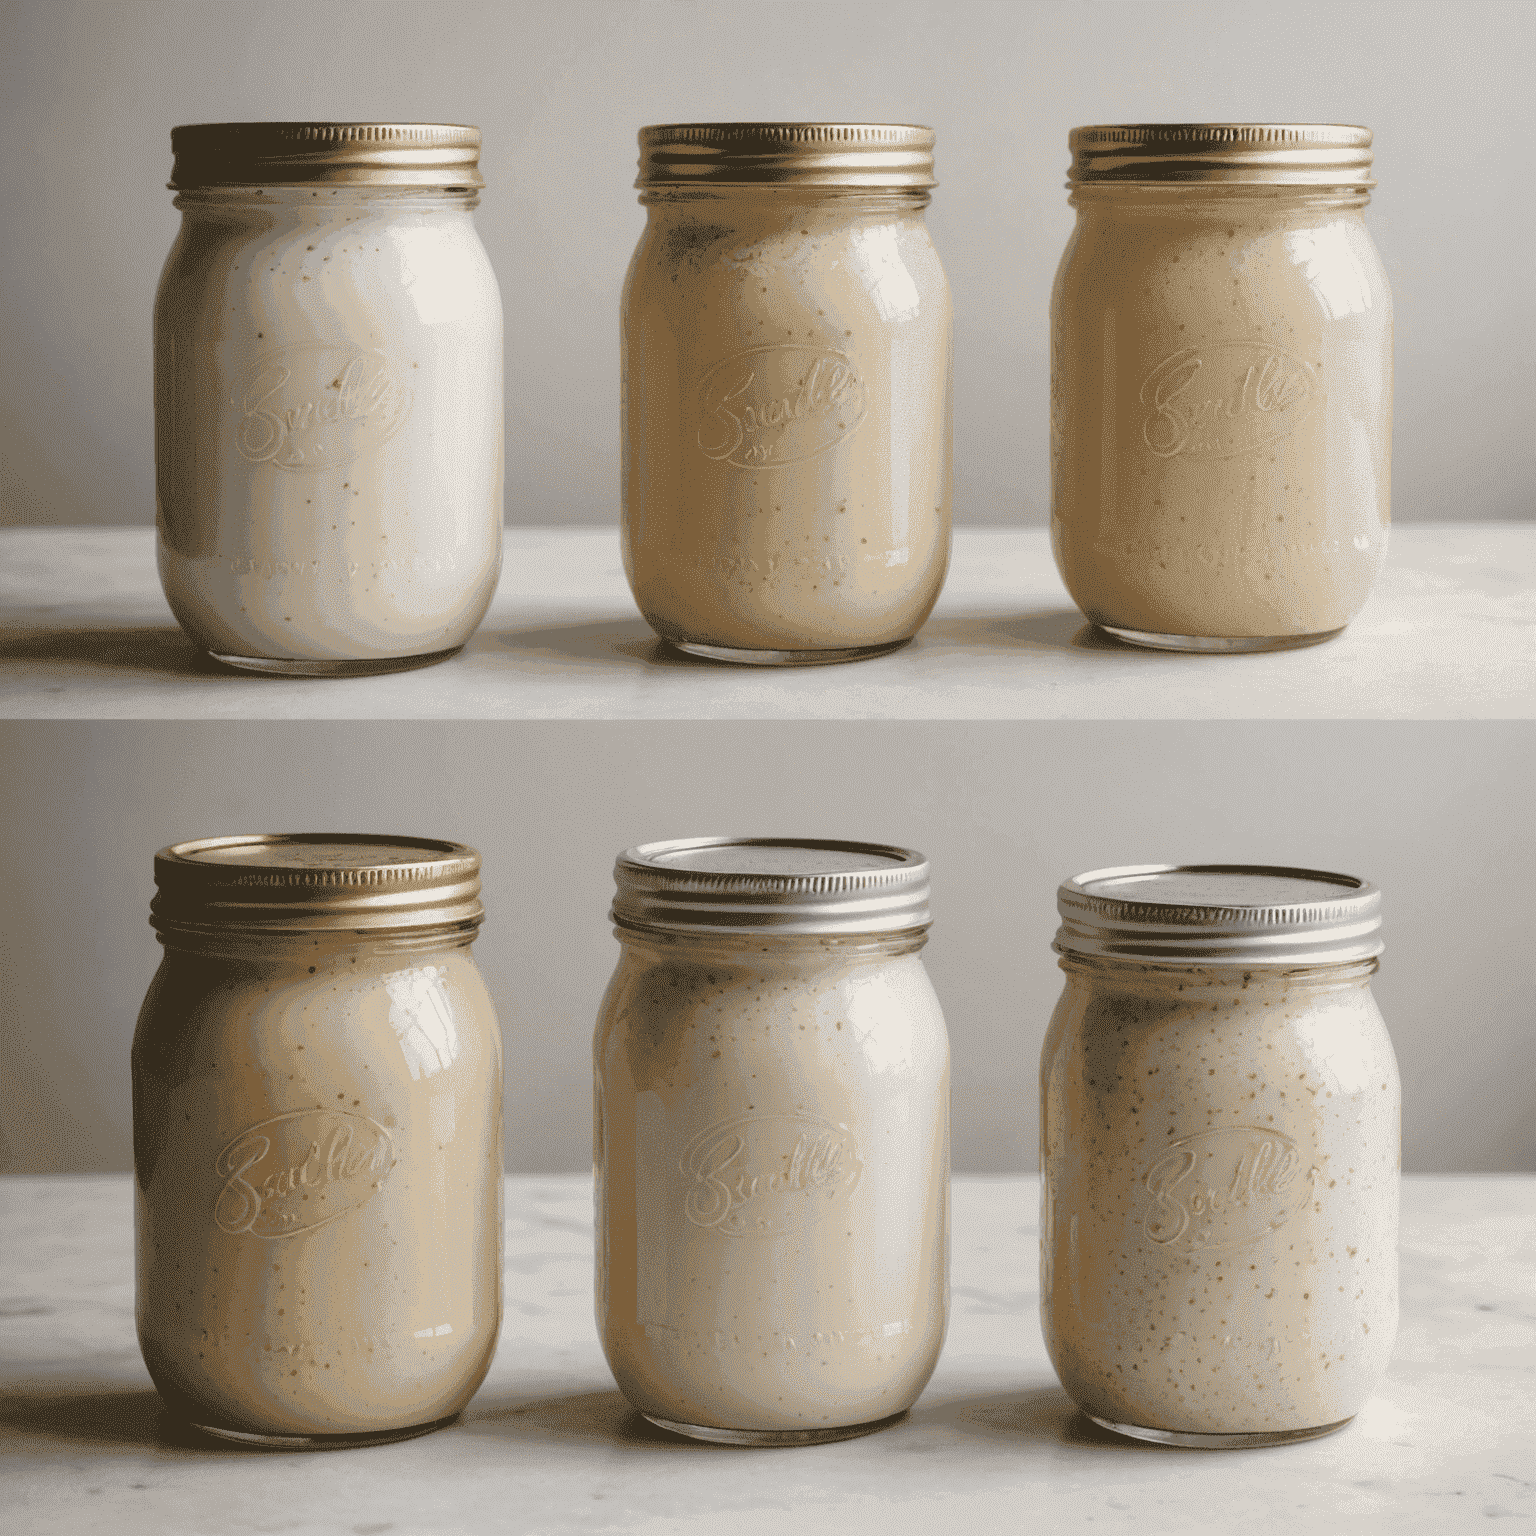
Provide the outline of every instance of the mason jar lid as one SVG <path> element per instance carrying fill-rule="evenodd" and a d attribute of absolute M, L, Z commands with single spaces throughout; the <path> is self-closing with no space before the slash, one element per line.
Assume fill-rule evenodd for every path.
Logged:
<path fill-rule="evenodd" d="M 615 867 L 616 894 L 610 916 L 618 926 L 689 933 L 870 934 L 925 928 L 929 925 L 929 864 L 921 854 L 901 847 L 846 841 L 719 837 L 672 840 L 643 844 L 620 854 Z"/>
<path fill-rule="evenodd" d="M 1083 874 L 1060 885 L 1057 906 L 1063 921 L 1053 947 L 1060 953 L 1160 963 L 1181 962 L 1202 966 L 1297 966 L 1348 963 L 1380 955 L 1380 892 L 1372 883 L 1344 874 L 1280 867 L 1236 865 L 1147 865 L 1105 869 Z"/>
<path fill-rule="evenodd" d="M 151 923 L 159 932 L 233 930 L 260 933 L 351 931 L 373 934 L 479 923 L 482 914 L 479 852 L 462 844 L 431 839 L 365 834 L 306 833 L 244 835 L 186 841 L 163 849 L 154 858 L 157 895 L 151 903 Z"/>
<path fill-rule="evenodd" d="M 1372 186 L 1372 131 L 1351 125 L 1214 123 L 1210 124 L 1131 124 L 1076 127 L 1068 135 L 1073 157 L 1068 184 L 1101 182 L 1207 182 L 1239 185 Z"/>
<path fill-rule="evenodd" d="M 482 135 L 476 126 L 436 124 L 287 122 L 249 122 L 184 125 L 172 128 L 173 168 L 171 190 L 226 186 L 268 186 L 321 183 L 408 187 L 483 187 L 478 165 Z"/>
<path fill-rule="evenodd" d="M 932 187 L 935 134 L 931 128 L 913 125 L 836 123 L 699 123 L 644 126 L 639 132 L 640 173 L 635 185 L 641 188 L 695 184 L 792 184 L 810 187 L 892 189 Z"/>

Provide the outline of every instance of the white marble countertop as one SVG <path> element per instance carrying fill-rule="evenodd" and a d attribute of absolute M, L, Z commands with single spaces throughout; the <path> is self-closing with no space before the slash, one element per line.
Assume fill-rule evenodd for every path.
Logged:
<path fill-rule="evenodd" d="M 806 1536 L 915 1530 L 1274 1536 L 1477 1531 L 1536 1516 L 1536 1177 L 1408 1178 L 1402 1232 L 1402 1324 L 1392 1366 L 1375 1399 L 1338 1435 L 1298 1445 L 1242 1452 L 1183 1451 L 1120 1440 L 1081 1417 L 1055 1382 L 1038 1329 L 1036 1180 L 957 1178 L 953 1227 L 953 1315 L 945 1352 L 931 1384 L 906 1420 L 866 1438 L 794 1450 L 732 1449 L 679 1440 L 647 1425 L 615 1390 L 592 1325 L 591 1185 L 585 1176 L 508 1180 L 506 1319 L 490 1376 L 459 1422 L 432 1436 L 393 1446 L 305 1455 L 190 1444 L 165 1422 L 134 1338 L 130 1178 L 113 1176 L 0 1179 L 0 1517 L 9 1535 L 107 1530 L 117 1535 L 248 1532 L 423 1536 L 433 1533 L 640 1533 L 644 1536 Z"/>
<path fill-rule="evenodd" d="M 176 627 L 158 587 L 151 529 L 0 529 L 0 717 L 15 718 L 1256 718 L 1529 718 L 1536 714 L 1536 524 L 1399 525 L 1392 533 L 1389 564 L 1364 612 L 1339 639 L 1310 649 L 1259 656 L 1169 656 L 1121 645 L 1087 626 L 1058 581 L 1045 529 L 958 529 L 952 568 L 937 610 L 913 644 L 889 656 L 845 666 L 763 670 L 692 660 L 658 643 L 634 608 L 622 573 L 616 529 L 508 529 L 503 578 L 486 622 L 460 655 L 433 668 L 376 678 L 321 682 L 231 675 L 203 660 Z"/>

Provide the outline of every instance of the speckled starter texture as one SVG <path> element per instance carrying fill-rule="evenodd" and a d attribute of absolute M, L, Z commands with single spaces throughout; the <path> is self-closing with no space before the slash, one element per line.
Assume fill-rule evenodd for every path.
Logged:
<path fill-rule="evenodd" d="M 888 644 L 912 635 L 934 606 L 949 560 L 951 304 L 948 286 L 921 211 L 910 199 L 780 193 L 655 202 L 626 281 L 624 300 L 624 563 L 640 610 L 663 638 L 741 649 L 825 649 Z"/>
<path fill-rule="evenodd" d="M 1291 973 L 1182 969 L 1073 961 L 1042 1055 L 1042 1324 L 1054 1366 L 1071 1396 L 1093 1416 L 1112 1422 L 1193 1433 L 1270 1433 L 1333 1424 L 1358 1412 L 1386 1368 L 1396 1330 L 1400 1093 L 1390 1041 L 1367 984 L 1375 963 Z"/>
<path fill-rule="evenodd" d="M 467 944 L 446 948 L 442 939 L 362 944 L 310 938 L 245 944 L 244 956 L 168 951 L 142 1010 L 133 1052 L 139 1336 L 151 1373 L 174 1410 L 193 1423 L 278 1435 L 376 1433 L 435 1420 L 461 1409 L 488 1369 L 500 1325 L 501 1069 L 495 1012 Z"/>
<path fill-rule="evenodd" d="M 1386 275 L 1362 216 L 1363 198 L 1293 190 L 1211 189 L 1204 195 L 1147 197 L 1096 188 L 1077 192 L 1079 220 L 1059 270 L 1053 295 L 1052 398 L 1053 546 L 1073 600 L 1094 620 L 1142 632 L 1224 637 L 1292 636 L 1333 632 L 1358 613 L 1386 558 L 1390 486 L 1392 306 Z"/>
<path fill-rule="evenodd" d="M 931 1375 L 945 1332 L 948 1303 L 948 1044 L 938 1003 L 912 940 L 754 940 L 752 948 L 628 937 L 594 1039 L 597 1086 L 597 1315 L 607 1358 L 627 1398 L 644 1412 L 676 1422 L 750 1430 L 803 1430 L 862 1424 L 907 1409 Z"/>

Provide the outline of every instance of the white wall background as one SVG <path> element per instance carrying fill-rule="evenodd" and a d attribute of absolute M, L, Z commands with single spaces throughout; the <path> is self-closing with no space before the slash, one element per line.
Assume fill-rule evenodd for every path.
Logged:
<path fill-rule="evenodd" d="M 466 840 L 484 852 L 487 920 L 476 948 L 506 1031 L 507 1161 L 514 1171 L 578 1170 L 590 1164 L 590 1030 L 617 952 L 606 917 L 614 855 L 639 840 L 721 832 L 850 837 L 914 845 L 933 860 L 936 924 L 925 956 L 950 1024 L 954 1056 L 954 1161 L 958 1171 L 1007 1172 L 1036 1166 L 1038 1050 L 1062 981 L 1050 949 L 1059 879 L 1097 866 L 1162 860 L 1267 862 L 1337 869 L 1374 878 L 1383 889 L 1387 952 L 1375 988 L 1395 1041 L 1404 1083 L 1404 1166 L 1411 1171 L 1536 1170 L 1536 946 L 1532 946 L 1536 738 L 1525 724 L 1040 724 L 849 723 L 307 724 L 41 724 L 0 726 L 0 1168 L 19 1171 L 123 1169 L 131 1165 L 128 1053 L 137 1010 L 160 956 L 147 921 L 154 850 L 176 839 L 253 830 L 334 829 L 420 833 Z"/>
<path fill-rule="evenodd" d="M 144 524 L 153 521 L 150 368 L 151 293 L 174 232 L 168 130 L 181 121 L 296 118 L 472 121 L 485 129 L 483 235 L 502 282 L 508 318 L 508 521 L 515 523 L 610 523 L 618 516 L 617 302 L 622 274 L 644 218 L 633 193 L 636 127 L 650 121 L 763 118 L 921 121 L 937 126 L 940 183 L 930 218 L 957 297 L 956 517 L 979 525 L 1046 521 L 1047 305 L 1051 278 L 1072 222 L 1064 188 L 1067 128 L 1085 122 L 1156 120 L 1347 121 L 1376 130 L 1379 188 L 1370 218 L 1398 304 L 1394 514 L 1400 521 L 1536 516 L 1536 435 L 1529 430 L 1536 377 L 1531 82 L 1536 76 L 1536 7 L 1527 0 L 1293 0 L 1279 6 L 1186 0 L 443 0 L 5 0 L 0 15 L 0 523 Z"/>

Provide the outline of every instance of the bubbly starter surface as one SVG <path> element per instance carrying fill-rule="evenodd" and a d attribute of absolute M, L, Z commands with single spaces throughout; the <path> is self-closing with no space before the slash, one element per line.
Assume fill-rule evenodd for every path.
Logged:
<path fill-rule="evenodd" d="M 948 1051 L 940 1009 L 918 955 L 842 957 L 832 948 L 805 974 L 790 960 L 631 943 L 609 990 L 596 1037 L 598 1324 L 610 1365 L 625 1395 L 642 1411 L 674 1422 L 736 1429 L 809 1430 L 873 1422 L 911 1406 L 936 1364 L 947 1320 Z"/>
<path fill-rule="evenodd" d="M 461 645 L 485 614 L 499 574 L 502 518 L 502 319 L 498 287 L 464 199 L 376 189 L 366 199 L 343 189 L 297 187 L 259 193 L 255 202 L 184 193 L 184 226 L 167 262 L 156 307 L 157 482 L 160 571 L 171 609 L 195 640 L 213 654 L 300 660 L 366 660 L 429 654 Z"/>
<path fill-rule="evenodd" d="M 935 603 L 947 567 L 950 535 L 950 300 L 946 280 L 920 212 L 894 205 L 884 211 L 761 197 L 657 204 L 630 267 L 624 299 L 625 562 L 643 616 L 664 638 L 739 649 L 833 649 L 897 642 L 916 631 Z"/>
<path fill-rule="evenodd" d="M 1050 1028 L 1042 1059 L 1042 1326 L 1053 1363 L 1067 1391 L 1087 1412 L 1110 1422 L 1191 1433 L 1264 1433 L 1332 1425 L 1357 1413 L 1386 1367 L 1396 1330 L 1399 1085 L 1392 1049 L 1360 967 L 1353 980 L 1326 984 L 1280 973 L 1187 972 L 1182 985 L 1117 965 L 1115 977 L 1072 974 Z"/>

